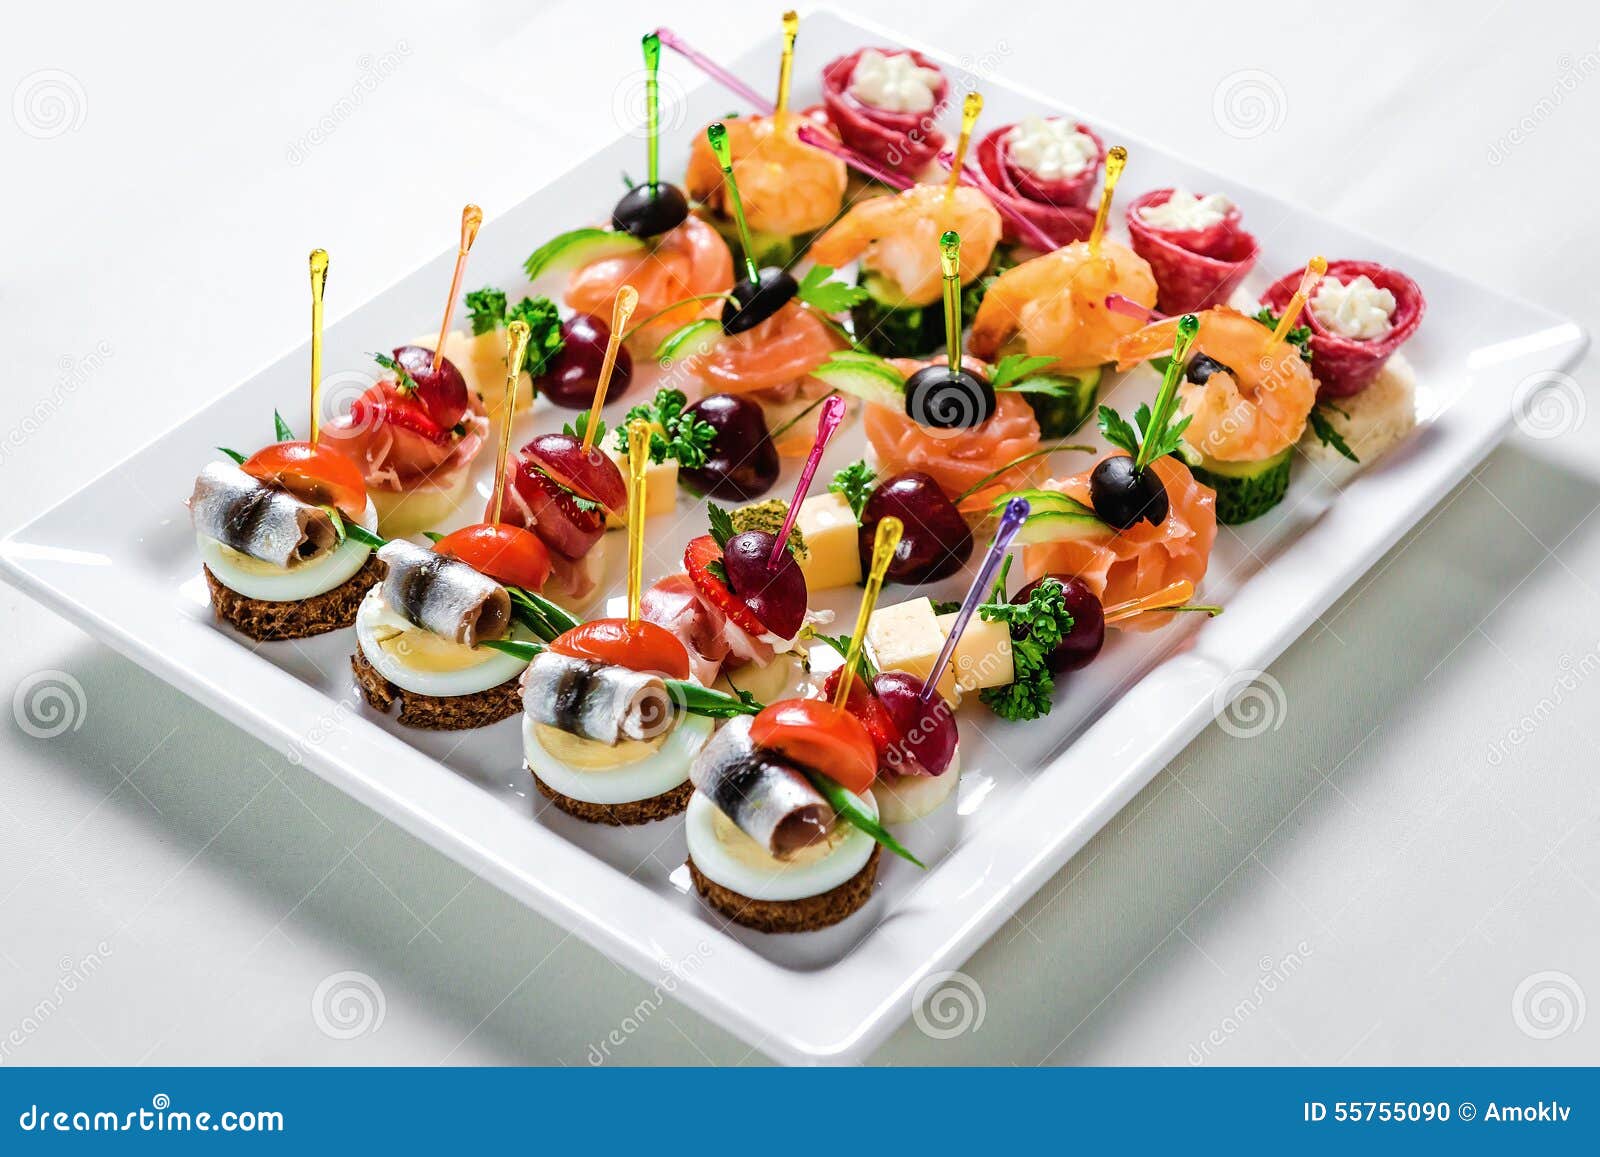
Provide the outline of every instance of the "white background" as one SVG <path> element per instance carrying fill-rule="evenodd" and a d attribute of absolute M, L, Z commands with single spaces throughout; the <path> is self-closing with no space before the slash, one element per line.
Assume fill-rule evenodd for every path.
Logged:
<path fill-rule="evenodd" d="M 1587 414 L 1594 355 L 1534 403 L 1507 444 L 1272 668 L 1283 695 L 1273 730 L 1247 741 L 1210 728 L 964 967 L 982 997 L 982 1022 L 941 1040 L 908 1023 L 875 1058 L 888 1063 L 1600 1063 L 1600 954 L 1600 522 L 1600 412 Z M 329 315 L 338 317 L 449 245 L 463 200 L 494 213 L 585 158 L 585 140 L 614 136 L 616 80 L 637 69 L 637 34 L 664 21 L 724 59 L 775 26 L 780 5 L 588 3 L 193 6 L 30 5 L 11 14 L 0 50 L 0 90 L 19 93 L 0 127 L 1 528 L 10 530 L 303 339 L 305 251 L 320 244 L 335 255 Z M 749 1048 L 12 591 L 0 587 L 0 691 L 8 695 L 44 671 L 67 671 L 85 690 L 75 729 L 46 740 L 0 720 L 0 1063 L 589 1063 L 605 1037 L 613 1063 L 760 1063 Z M 1000 73 L 1460 271 L 1595 324 L 1600 13 L 1592 4 L 1344 5 L 1331 20 L 1304 5 L 861 3 L 856 11 L 954 52 L 1000 53 Z M 1243 138 L 1213 115 L 1218 86 L 1245 69 L 1270 74 L 1265 130 Z M 371 978 L 351 1036 L 312 1006 L 348 970 Z M 66 94 L 65 121 L 23 96 L 42 87 Z"/>

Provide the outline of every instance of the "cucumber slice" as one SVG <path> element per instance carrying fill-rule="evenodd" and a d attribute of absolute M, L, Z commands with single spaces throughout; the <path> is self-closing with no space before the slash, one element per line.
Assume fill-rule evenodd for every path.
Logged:
<path fill-rule="evenodd" d="M 715 319 L 701 319 L 683 326 L 669 334 L 660 344 L 655 352 L 657 362 L 664 363 L 688 357 L 697 357 L 708 353 L 723 336 L 721 324 Z"/>
<path fill-rule="evenodd" d="M 816 233 L 790 235 L 759 231 L 753 231 L 751 239 L 751 255 L 758 267 L 774 266 L 787 268 L 808 248 Z M 718 232 L 727 244 L 733 257 L 735 268 L 742 268 L 744 257 L 742 242 L 735 223 L 714 213 L 704 212 L 699 215 Z"/>
<path fill-rule="evenodd" d="M 1033 488 L 1028 488 L 1010 492 L 997 497 L 993 504 L 992 511 L 998 515 L 1010 500 L 1021 497 L 1029 502 L 1031 510 L 1030 517 L 1049 512 L 1070 513 L 1094 517 L 1094 511 L 1089 507 L 1058 491 Z"/>
<path fill-rule="evenodd" d="M 524 269 L 531 282 L 548 273 L 567 272 L 602 258 L 642 253 L 648 248 L 647 243 L 627 234 L 600 228 L 582 228 L 559 235 L 538 248 L 524 263 Z"/>
<path fill-rule="evenodd" d="M 882 359 L 854 351 L 841 351 L 812 371 L 811 376 L 832 388 L 871 403 L 877 404 L 898 412 L 904 409 L 904 378 L 894 367 Z"/>
<path fill-rule="evenodd" d="M 1021 393 L 1034 411 L 1042 436 L 1047 439 L 1059 439 L 1070 435 L 1078 429 L 1095 410 L 1102 368 L 1097 366 L 1071 374 L 1047 371 L 1030 375 L 1005 387 Z"/>
<path fill-rule="evenodd" d="M 1196 479 L 1216 491 L 1216 514 L 1219 522 L 1226 525 L 1237 525 L 1253 520 L 1281 502 L 1288 488 L 1293 446 L 1270 458 L 1258 461 L 1237 462 L 1212 459 L 1185 444 L 1184 454 Z"/>
<path fill-rule="evenodd" d="M 1087 511 L 1048 510 L 1030 515 L 1013 541 L 1026 545 L 1103 537 L 1114 533 L 1112 528 Z"/>
<path fill-rule="evenodd" d="M 924 305 L 907 305 L 900 287 L 891 279 L 882 273 L 864 272 L 858 284 L 867 291 L 867 299 L 851 309 L 852 327 L 859 343 L 871 351 L 884 357 L 924 358 L 946 344 L 942 303 L 937 301 Z M 987 272 L 962 288 L 961 323 L 964 328 L 971 324 L 992 277 Z"/>

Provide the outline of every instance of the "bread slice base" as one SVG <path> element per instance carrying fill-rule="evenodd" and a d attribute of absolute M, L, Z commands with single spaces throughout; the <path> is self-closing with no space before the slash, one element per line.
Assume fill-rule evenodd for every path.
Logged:
<path fill-rule="evenodd" d="M 557 808 L 579 819 L 593 823 L 614 826 L 635 826 L 667 818 L 683 813 L 694 790 L 692 783 L 688 781 L 668 791 L 646 799 L 615 804 L 597 804 L 579 800 L 561 793 L 540 780 L 528 767 L 540 794 Z"/>
<path fill-rule="evenodd" d="M 863 907 L 872 894 L 882 850 L 881 845 L 875 845 L 867 862 L 855 876 L 834 888 L 816 896 L 787 901 L 768 901 L 752 899 L 705 878 L 690 857 L 687 863 L 695 888 L 710 906 L 736 923 L 766 933 L 785 933 L 811 931 L 837 924 Z"/>
<path fill-rule="evenodd" d="M 366 701 L 378 711 L 388 713 L 396 702 L 400 705 L 399 722 L 414 728 L 432 730 L 464 730 L 487 726 L 520 713 L 522 702 L 519 675 L 491 688 L 468 695 L 436 697 L 405 690 L 392 683 L 375 669 L 358 647 L 350 659 L 356 681 Z"/>
<path fill-rule="evenodd" d="M 202 566 L 216 617 L 257 641 L 276 641 L 305 638 L 353 626 L 362 599 L 372 587 L 382 581 L 386 568 L 373 552 L 356 574 L 337 587 L 306 599 L 291 601 L 269 601 L 247 597 L 225 586 L 208 567 Z"/>

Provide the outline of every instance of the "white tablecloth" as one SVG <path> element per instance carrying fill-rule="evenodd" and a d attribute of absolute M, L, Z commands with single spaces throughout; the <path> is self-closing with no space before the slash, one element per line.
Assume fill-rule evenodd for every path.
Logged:
<path fill-rule="evenodd" d="M 1583 415 L 1593 357 L 1556 394 L 1558 437 L 1517 434 L 1272 669 L 1287 704 L 1280 728 L 1244 743 L 1212 727 L 964 967 L 982 996 L 982 1022 L 941 1040 L 908 1023 L 878 1055 L 889 1063 L 1600 1062 L 1600 1024 L 1582 1024 L 1586 994 L 1600 1001 L 1600 596 L 1600 415 Z M 614 134 L 613 79 L 636 69 L 636 34 L 664 20 L 724 57 L 775 25 L 779 5 L 562 4 L 291 4 L 249 16 L 214 6 L 30 6 L 12 13 L 0 60 L 14 115 L 0 127 L 4 343 L 0 524 L 10 529 L 301 340 L 305 305 L 278 274 L 316 244 L 337 254 L 330 313 L 344 313 L 442 249 L 468 196 L 494 211 L 583 158 L 585 139 Z M 63 670 L 82 684 L 88 709 L 55 739 L 0 727 L 0 1062 L 590 1063 L 592 1046 L 623 1025 L 613 1062 L 755 1063 L 761 1055 L 707 1022 L 9 589 L 0 588 L 0 692 Z M 1475 277 L 1590 321 L 1596 313 L 1600 13 L 1590 4 L 1379 6 L 1320 22 L 1313 7 L 860 3 L 861 11 L 937 44 L 996 57 L 998 71 Z M 1231 85 L 1245 102 L 1218 117 L 1218 93 Z"/>

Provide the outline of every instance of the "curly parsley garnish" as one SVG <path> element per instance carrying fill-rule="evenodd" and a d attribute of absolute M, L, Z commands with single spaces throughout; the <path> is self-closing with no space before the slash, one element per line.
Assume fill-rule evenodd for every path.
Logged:
<path fill-rule="evenodd" d="M 530 332 L 525 368 L 536 379 L 547 371 L 552 361 L 563 349 L 562 322 L 557 306 L 547 297 L 524 297 L 514 305 L 509 304 L 507 295 L 497 288 L 486 287 L 468 293 L 465 299 L 473 335 L 489 333 L 519 319 L 528 325 Z"/>
<path fill-rule="evenodd" d="M 866 502 L 877 482 L 877 474 L 864 460 L 858 460 L 836 472 L 828 486 L 828 491 L 842 495 L 859 521 L 861 519 Z"/>
<path fill-rule="evenodd" d="M 1057 579 L 1047 579 L 1034 589 L 1026 603 L 1010 603 L 1005 596 L 1006 569 L 1003 569 L 991 601 L 978 606 L 978 615 L 986 621 L 1005 622 L 1010 630 L 1014 677 L 1012 683 L 980 691 L 980 699 L 1002 718 L 1013 721 L 1033 720 L 1048 714 L 1052 708 L 1053 678 L 1048 665 L 1048 656 L 1073 627 L 1075 621 L 1066 606 L 1063 586 Z"/>
<path fill-rule="evenodd" d="M 636 419 L 643 419 L 652 426 L 649 444 L 650 462 L 658 464 L 670 459 L 675 460 L 685 469 L 697 469 L 703 466 L 716 435 L 715 428 L 686 409 L 687 399 L 683 392 L 671 388 L 659 390 L 651 402 L 634 406 L 628 412 L 622 426 L 617 429 L 614 445 L 618 452 L 627 453 L 626 426 Z"/>

